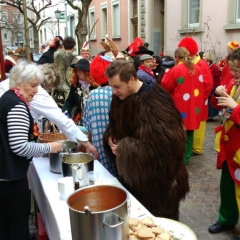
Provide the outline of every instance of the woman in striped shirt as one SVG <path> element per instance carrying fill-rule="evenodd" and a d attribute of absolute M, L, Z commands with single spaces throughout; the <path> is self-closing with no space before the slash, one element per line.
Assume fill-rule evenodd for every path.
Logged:
<path fill-rule="evenodd" d="M 25 62 L 23 62 L 12 68 L 10 74 L 10 90 L 4 93 L 0 99 L 0 186 L 0 239 L 11 240 L 19 239 L 24 240 L 29 240 L 29 228 L 28 223 L 30 207 L 30 191 L 28 187 L 27 171 L 32 157 L 43 155 L 49 153 L 56 153 L 61 150 L 62 144 L 57 142 L 42 144 L 33 142 L 35 138 L 34 131 L 34 123 L 29 110 L 29 102 L 31 102 L 37 92 L 38 86 L 43 80 L 44 76 L 40 69 L 36 66 Z"/>

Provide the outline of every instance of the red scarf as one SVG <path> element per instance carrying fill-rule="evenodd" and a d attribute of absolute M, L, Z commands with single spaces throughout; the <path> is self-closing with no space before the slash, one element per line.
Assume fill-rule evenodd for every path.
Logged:
<path fill-rule="evenodd" d="M 10 90 L 14 92 L 19 98 L 27 104 L 27 105 L 29 109 L 29 104 L 25 99 L 22 94 L 20 90 L 16 88 L 10 88 Z"/>
<path fill-rule="evenodd" d="M 155 78 L 153 71 L 152 71 L 141 64 L 138 69 L 140 69 L 146 72 L 154 78 Z"/>
<path fill-rule="evenodd" d="M 22 94 L 20 90 L 16 88 L 10 88 L 10 90 L 14 92 L 19 98 L 27 104 L 27 105 L 29 109 L 29 102 L 26 101 Z M 34 122 L 33 129 L 33 135 L 30 136 L 30 138 L 35 140 L 36 141 L 39 134 L 39 129 L 37 124 L 35 123 Z"/>

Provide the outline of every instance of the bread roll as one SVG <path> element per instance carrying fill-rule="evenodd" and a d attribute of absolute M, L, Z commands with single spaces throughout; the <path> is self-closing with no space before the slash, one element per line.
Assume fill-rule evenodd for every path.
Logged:
<path fill-rule="evenodd" d="M 165 232 L 159 235 L 157 235 L 157 240 L 171 240 L 171 237 L 169 233 L 167 232 Z"/>
<path fill-rule="evenodd" d="M 146 225 L 147 226 L 151 227 L 155 226 L 154 221 L 149 217 L 147 217 L 143 219 L 142 218 L 141 223 Z"/>
<path fill-rule="evenodd" d="M 153 238 L 154 240 L 155 234 L 153 234 L 151 228 L 141 228 L 137 230 L 137 236 L 140 238 Z"/>
<path fill-rule="evenodd" d="M 159 235 L 165 232 L 166 231 L 162 228 L 158 227 L 152 227 L 152 232 L 157 235 Z"/>
<path fill-rule="evenodd" d="M 139 220 L 135 218 L 129 218 L 129 226 L 137 226 L 139 222 Z"/>

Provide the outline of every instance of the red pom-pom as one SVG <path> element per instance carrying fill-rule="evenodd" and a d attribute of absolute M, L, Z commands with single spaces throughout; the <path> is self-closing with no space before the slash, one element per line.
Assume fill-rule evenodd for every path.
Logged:
<path fill-rule="evenodd" d="M 90 68 L 90 72 L 92 77 L 96 83 L 100 84 L 104 84 L 108 82 L 108 80 L 106 76 L 105 77 L 105 72 L 110 63 L 111 62 L 107 61 L 100 57 L 100 55 L 98 55 L 91 61 Z"/>
<path fill-rule="evenodd" d="M 182 39 L 178 45 L 178 47 L 184 47 L 188 50 L 190 55 L 192 56 L 197 54 L 198 52 L 198 46 L 196 42 L 193 38 L 189 37 L 186 37 Z"/>
<path fill-rule="evenodd" d="M 133 42 L 129 45 L 128 49 L 128 53 L 130 56 L 134 56 L 135 54 L 133 53 L 139 51 L 138 47 L 141 46 L 143 46 L 143 40 L 139 37 L 137 38 L 135 38 Z"/>

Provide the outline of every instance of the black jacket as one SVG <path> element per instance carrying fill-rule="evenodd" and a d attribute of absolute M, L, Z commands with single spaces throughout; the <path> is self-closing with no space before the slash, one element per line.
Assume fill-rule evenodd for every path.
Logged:
<path fill-rule="evenodd" d="M 44 53 L 43 54 L 40 58 L 36 63 L 39 65 L 45 64 L 46 63 L 50 63 L 48 64 L 53 63 L 54 63 L 54 49 L 50 48 L 49 49 L 49 50 Z"/>
<path fill-rule="evenodd" d="M 10 90 L 4 93 L 0 99 L 0 107 L 1 105 L 0 112 L 0 179 L 17 180 L 24 178 L 26 176 L 31 159 L 27 159 L 26 157 L 22 157 L 14 154 L 10 148 L 8 140 L 7 117 L 9 111 L 16 105 L 20 102 L 25 104 L 28 112 L 30 121 L 30 125 L 28 137 L 28 141 L 30 141 L 30 137 L 33 133 L 33 120 L 26 104 L 22 100 L 17 97 L 15 93 Z"/>

